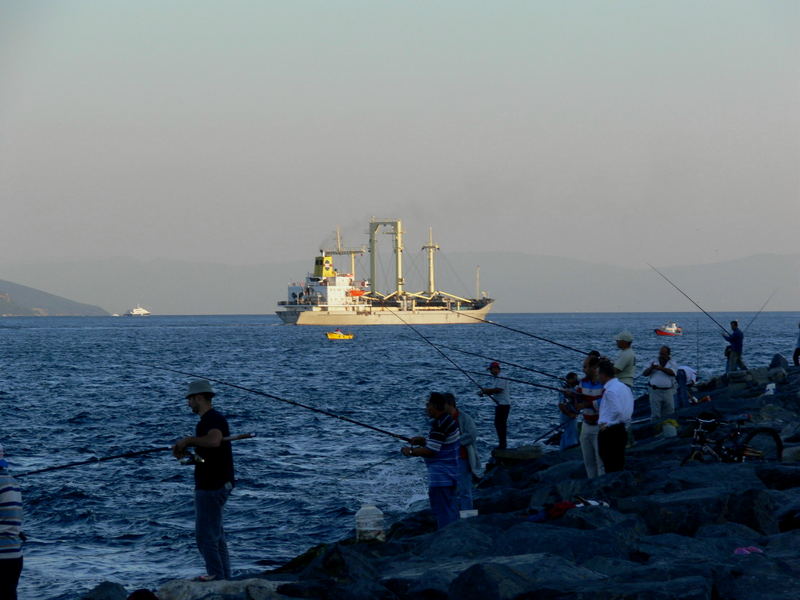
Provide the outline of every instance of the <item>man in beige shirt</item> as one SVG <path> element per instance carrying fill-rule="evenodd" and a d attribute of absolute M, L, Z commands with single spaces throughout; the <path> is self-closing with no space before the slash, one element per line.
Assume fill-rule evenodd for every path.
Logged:
<path fill-rule="evenodd" d="M 615 339 L 618 347 L 621 351 L 613 365 L 616 373 L 616 378 L 632 389 L 635 372 L 636 357 L 632 347 L 633 337 L 631 333 L 627 331 L 622 331 L 616 335 Z"/>

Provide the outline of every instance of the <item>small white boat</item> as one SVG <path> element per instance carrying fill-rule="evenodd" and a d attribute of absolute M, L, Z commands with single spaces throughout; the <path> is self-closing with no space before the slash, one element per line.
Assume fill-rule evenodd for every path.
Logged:
<path fill-rule="evenodd" d="M 127 311 L 123 316 L 148 316 L 152 314 L 151 311 L 144 308 L 137 304 L 137 306 Z"/>

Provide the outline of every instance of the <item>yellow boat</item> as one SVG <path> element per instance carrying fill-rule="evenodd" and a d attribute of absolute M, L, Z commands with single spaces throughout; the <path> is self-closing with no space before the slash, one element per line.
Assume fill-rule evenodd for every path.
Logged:
<path fill-rule="evenodd" d="M 354 334 L 349 333 L 345 333 L 338 330 L 332 332 L 326 332 L 327 339 L 332 340 L 340 340 L 353 339 Z"/>

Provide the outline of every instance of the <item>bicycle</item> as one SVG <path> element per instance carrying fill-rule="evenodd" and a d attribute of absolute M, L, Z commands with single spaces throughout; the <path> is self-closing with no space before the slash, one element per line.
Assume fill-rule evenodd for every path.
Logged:
<path fill-rule="evenodd" d="M 727 421 L 721 420 L 711 413 L 702 413 L 696 417 L 697 425 L 694 431 L 690 452 L 680 464 L 685 465 L 693 461 L 704 462 L 708 459 L 712 461 L 733 463 L 754 462 L 778 462 L 782 461 L 783 443 L 776 429 L 767 427 L 742 428 L 742 424 L 751 421 L 750 415 L 739 415 Z M 713 435 L 721 426 L 730 428 L 721 430 L 719 435 Z"/>

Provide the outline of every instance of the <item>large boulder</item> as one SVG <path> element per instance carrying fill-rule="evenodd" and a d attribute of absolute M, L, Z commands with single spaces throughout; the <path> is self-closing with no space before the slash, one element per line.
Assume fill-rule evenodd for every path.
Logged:
<path fill-rule="evenodd" d="M 119 583 L 104 581 L 93 588 L 88 592 L 81 596 L 81 600 L 127 600 L 128 594 L 124 587 Z"/>
<path fill-rule="evenodd" d="M 574 582 L 582 583 L 603 579 L 603 575 L 566 561 L 562 558 L 546 554 L 533 554 L 504 558 L 496 557 L 474 565 L 463 572 L 450 584 L 450 597 L 459 600 L 512 600 L 524 594 L 542 593 L 543 591 L 559 589 L 565 585 Z"/>

